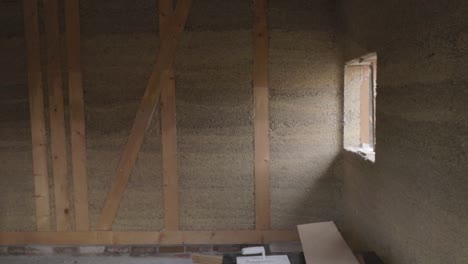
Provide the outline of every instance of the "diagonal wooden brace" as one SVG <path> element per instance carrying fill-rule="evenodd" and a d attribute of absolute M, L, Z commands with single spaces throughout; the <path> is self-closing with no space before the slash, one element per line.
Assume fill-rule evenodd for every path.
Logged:
<path fill-rule="evenodd" d="M 114 180 L 110 191 L 107 196 L 105 203 L 96 227 L 99 230 L 111 230 L 113 221 L 119 209 L 121 199 L 127 185 L 130 175 L 135 164 L 142 144 L 145 132 L 150 122 L 161 95 L 161 82 L 163 72 L 171 69 L 176 53 L 177 48 L 186 22 L 191 5 L 192 0 L 179 0 L 174 14 L 171 18 L 170 30 L 162 41 L 154 68 L 149 80 L 141 103 L 136 115 L 132 129 L 122 152 Z"/>

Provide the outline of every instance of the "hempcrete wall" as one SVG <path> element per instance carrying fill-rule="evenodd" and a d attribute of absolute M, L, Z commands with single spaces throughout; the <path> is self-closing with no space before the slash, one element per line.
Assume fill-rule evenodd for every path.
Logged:
<path fill-rule="evenodd" d="M 377 251 L 384 259 L 385 263 L 417 264 L 444 263 L 468 263 L 468 231 L 466 224 L 468 208 L 467 176 L 468 152 L 468 115 L 467 70 L 468 26 L 466 20 L 467 6 L 465 1 L 379 1 L 353 0 L 340 2 L 345 34 L 345 59 L 351 59 L 375 50 L 378 55 L 377 92 L 377 144 L 375 164 L 361 159 L 353 153 L 345 153 L 344 197 L 345 207 L 345 229 L 352 246 L 356 249 Z"/>
<path fill-rule="evenodd" d="M 252 2 L 248 0 L 238 1 L 197 0 L 193 3 L 176 62 L 176 92 L 179 188 L 181 228 L 185 230 L 224 229 L 254 229 L 253 87 Z M 334 2 L 326 0 L 308 1 L 303 0 L 289 1 L 271 0 L 269 10 L 270 42 L 270 115 L 272 228 L 293 228 L 296 224 L 322 220 L 342 220 L 339 210 L 340 182 L 335 165 L 342 145 L 341 129 L 342 67 L 334 30 Z M 157 1 L 101 1 L 81 0 L 82 58 L 86 114 L 90 209 L 92 228 L 96 222 L 112 180 L 122 147 L 128 135 L 156 55 L 159 41 L 157 37 Z M 0 74 L 2 79 L 0 152 L 2 164 L 0 171 L 0 230 L 26 231 L 35 229 L 28 97 L 26 83 L 21 5 L 15 1 L 1 2 L 1 25 L 1 56 L 8 59 L 8 63 L 2 61 Z M 155 113 L 114 225 L 114 230 L 158 230 L 163 228 L 163 205 L 161 143 L 159 113 Z"/>
<path fill-rule="evenodd" d="M 0 87 L 0 173 L 0 230 L 32 230 L 35 226 L 32 175 L 31 140 L 28 101 L 28 95 L 26 87 L 26 78 L 24 50 L 24 43 L 22 37 L 17 35 L 22 28 L 22 13 L 21 6 L 14 2 L 8 3 L 3 1 L 0 8 L 1 12 L 0 19 L 1 26 L 0 35 L 0 79 L 2 83 Z"/>
<path fill-rule="evenodd" d="M 296 223 L 304 223 L 329 219 L 339 220 L 337 205 L 339 195 L 339 188 L 334 169 L 341 146 L 341 99 L 340 80 L 341 66 L 338 62 L 336 47 L 329 32 L 315 31 L 288 32 L 276 30 L 271 34 L 270 75 L 271 84 L 270 119 L 271 161 L 270 166 L 272 181 L 271 195 L 272 199 L 272 225 L 277 228 L 287 228 Z"/>

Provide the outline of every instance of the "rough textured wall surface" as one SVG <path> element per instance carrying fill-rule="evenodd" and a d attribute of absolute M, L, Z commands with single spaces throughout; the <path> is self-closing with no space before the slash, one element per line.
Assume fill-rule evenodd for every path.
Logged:
<path fill-rule="evenodd" d="M 468 7 L 465 1 L 381 1 L 352 0 L 340 2 L 345 32 L 344 39 L 346 61 L 375 50 L 378 56 L 377 89 L 377 139 L 375 164 L 358 158 L 354 153 L 345 153 L 345 177 L 344 190 L 346 234 L 355 249 L 374 250 L 384 258 L 385 263 L 415 264 L 446 263 L 468 263 L 468 230 L 466 225 L 468 208 L 467 176 L 468 152 L 468 107 L 467 72 L 468 26 L 466 18 Z"/>
<path fill-rule="evenodd" d="M 342 144 L 341 127 L 342 113 L 342 67 L 334 32 L 334 1 L 289 1 L 271 0 L 269 4 L 270 9 L 269 19 L 271 32 L 270 41 L 270 144 L 271 158 L 270 162 L 271 184 L 271 211 L 273 228 L 291 228 L 295 225 L 314 221 L 335 220 L 339 225 L 341 220 L 339 207 L 340 183 L 336 169 Z"/>
<path fill-rule="evenodd" d="M 253 229 L 255 225 L 254 191 L 253 108 L 253 45 L 252 41 L 253 2 L 249 0 L 233 1 L 198 0 L 193 3 L 176 62 L 176 93 L 179 187 L 181 228 L 185 230 L 236 229 Z M 294 228 L 296 224 L 322 220 L 342 221 L 338 206 L 340 184 L 335 167 L 341 148 L 342 65 L 334 31 L 334 1 L 324 0 L 311 1 L 301 0 L 288 1 L 270 0 L 269 21 L 271 32 L 270 62 L 271 98 L 270 112 L 272 228 Z M 157 36 L 157 1 L 110 1 L 80 0 L 82 35 L 82 62 L 85 97 L 91 227 L 95 226 L 114 175 L 122 147 L 128 135 L 156 56 L 159 40 Z M 29 115 L 25 68 L 21 4 L 17 1 L 2 1 L 1 6 L 1 56 L 9 61 L 1 64 L 2 93 L 0 111 L 1 140 L 0 197 L 0 230 L 31 230 L 35 228 Z M 114 224 L 114 230 L 161 230 L 164 226 L 161 144 L 158 110 L 146 135 L 144 143 Z M 52 205 L 53 210 L 53 182 L 50 178 Z"/>
<path fill-rule="evenodd" d="M 252 80 L 252 40 L 250 31 L 202 31 L 186 33 L 176 65 L 176 92 L 178 135 L 178 172 L 180 179 L 179 187 L 181 207 L 180 213 L 182 228 L 189 230 L 206 229 L 246 229 L 254 227 L 253 136 L 253 101 L 251 84 Z"/>
<path fill-rule="evenodd" d="M 158 40 L 154 34 L 142 34 L 117 34 L 84 36 L 82 48 L 83 80 L 85 91 L 88 163 L 90 211 L 92 227 L 96 223 L 116 170 L 122 148 L 130 131 L 134 118 L 157 52 Z M 160 137 L 159 115 L 157 111 L 145 136 L 144 142 L 119 210 L 114 226 L 115 230 L 156 230 L 163 227 L 162 164 Z"/>
<path fill-rule="evenodd" d="M 0 230 L 35 230 L 34 195 L 32 171 L 31 140 L 28 93 L 26 86 L 26 69 L 24 51 L 24 42 L 22 36 L 22 10 L 20 5 L 14 1 L 2 1 L 0 5 L 0 21 L 2 25 L 0 29 L 0 79 L 2 83 L 0 87 L 0 199 Z"/>
<path fill-rule="evenodd" d="M 341 128 L 341 93 L 339 83 L 341 66 L 338 62 L 335 45 L 329 32 L 295 32 L 273 31 L 271 41 L 271 51 L 270 60 L 271 64 L 270 133 L 271 157 L 270 168 L 272 180 L 272 223 L 274 227 L 281 228 L 289 227 L 293 224 L 332 219 L 337 219 L 338 212 L 337 207 L 339 184 L 335 177 L 334 168 L 342 145 Z"/>

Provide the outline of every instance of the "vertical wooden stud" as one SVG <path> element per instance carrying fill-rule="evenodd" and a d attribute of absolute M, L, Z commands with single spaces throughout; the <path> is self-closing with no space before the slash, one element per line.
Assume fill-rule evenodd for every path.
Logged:
<path fill-rule="evenodd" d="M 30 114 L 31 121 L 32 143 L 33 173 L 34 180 L 36 220 L 37 231 L 50 231 L 51 226 L 50 205 L 48 177 L 47 149 L 44 110 L 44 104 L 40 55 L 40 44 L 37 1 L 33 0 L 23 0 L 25 41 L 27 65 L 27 75 L 29 92 Z"/>
<path fill-rule="evenodd" d="M 254 23 L 254 79 L 253 83 L 254 89 L 255 117 L 254 131 L 255 171 L 255 187 L 256 229 L 264 230 L 269 229 L 271 225 L 270 214 L 270 189 L 269 166 L 270 155 L 269 144 L 269 97 L 268 74 L 268 60 L 269 40 L 267 22 L 267 0 L 255 0 Z"/>
<path fill-rule="evenodd" d="M 85 124 L 85 116 L 83 94 L 81 65 L 80 58 L 80 32 L 79 9 L 79 0 L 65 0 L 65 7 L 66 40 L 67 50 L 67 61 L 70 117 L 71 141 L 71 150 L 74 198 L 75 220 L 75 229 L 78 231 L 89 231 L 88 197 L 88 181 L 86 167 L 86 147 Z"/>
<path fill-rule="evenodd" d="M 66 231 L 70 230 L 69 204 L 69 198 L 67 174 L 67 163 L 66 140 L 63 97 L 60 56 L 61 52 L 59 27 L 58 8 L 58 4 L 57 0 L 44 0 L 45 22 L 45 30 L 47 61 L 47 78 L 49 98 L 50 125 L 51 141 L 52 167 L 54 182 L 55 204 L 55 208 L 57 231 Z"/>
<path fill-rule="evenodd" d="M 175 96 L 175 80 L 174 67 L 163 73 L 161 80 L 161 118 L 162 140 L 162 151 L 163 173 L 165 230 L 179 230 L 179 205 L 178 186 L 177 163 L 176 113 Z M 161 41 L 167 36 L 170 28 L 170 22 L 173 15 L 173 0 L 159 0 L 159 19 L 160 23 L 159 28 Z"/>

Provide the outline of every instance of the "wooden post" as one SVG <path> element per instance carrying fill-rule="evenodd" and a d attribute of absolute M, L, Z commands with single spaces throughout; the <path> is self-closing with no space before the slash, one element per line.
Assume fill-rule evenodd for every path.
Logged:
<path fill-rule="evenodd" d="M 254 79 L 253 84 L 254 88 L 255 114 L 255 122 L 254 127 L 255 133 L 254 137 L 255 165 L 255 189 L 256 229 L 269 229 L 271 224 L 270 215 L 270 190 L 269 167 L 270 152 L 269 147 L 269 98 L 268 75 L 268 53 L 269 46 L 267 22 L 267 0 L 255 0 L 254 38 Z"/>
<path fill-rule="evenodd" d="M 58 9 L 58 5 L 57 0 L 49 0 L 44 1 L 45 21 L 46 48 L 47 54 L 47 78 L 49 97 L 50 127 L 51 139 L 52 166 L 54 181 L 55 203 L 56 224 L 58 231 L 66 231 L 70 230 L 69 208 L 69 197 L 67 177 L 67 164 L 66 141 L 62 84 L 60 60 L 60 43 Z"/>
<path fill-rule="evenodd" d="M 179 230 L 179 205 L 178 186 L 177 163 L 177 145 L 176 122 L 175 76 L 174 71 L 174 67 L 163 73 L 161 81 L 162 92 L 161 95 L 161 118 L 162 140 L 162 149 L 164 200 L 165 230 Z M 159 0 L 160 39 L 162 40 L 167 36 L 170 29 L 170 18 L 173 17 L 173 0 Z"/>
<path fill-rule="evenodd" d="M 71 139 L 72 172 L 73 176 L 74 199 L 75 219 L 75 229 L 78 231 L 89 231 L 88 197 L 88 181 L 86 169 L 86 147 L 85 124 L 85 116 L 83 96 L 82 77 L 80 58 L 80 33 L 79 10 L 79 0 L 65 0 L 65 7 L 66 39 L 67 48 L 68 78 Z"/>
<path fill-rule="evenodd" d="M 136 162 L 146 129 L 152 117 L 154 111 L 158 103 L 161 92 L 161 82 L 163 72 L 169 70 L 172 66 L 175 56 L 176 51 L 191 5 L 191 0 L 179 0 L 176 8 L 174 17 L 171 20 L 171 29 L 167 37 L 164 38 L 158 53 L 158 58 L 155 64 L 141 103 L 136 115 L 133 126 L 122 153 L 113 183 L 110 191 L 107 197 L 97 225 L 97 230 L 110 230 L 114 219 L 118 210 L 122 196 L 125 190 L 131 173 Z"/>
<path fill-rule="evenodd" d="M 40 43 L 38 17 L 37 1 L 23 0 L 24 18 L 24 26 L 27 64 L 27 73 L 29 92 L 30 114 L 31 122 L 32 144 L 33 174 L 34 178 L 36 221 L 37 231 L 50 231 L 51 226 L 50 205 L 48 177 L 48 168 L 46 134 L 44 112 L 44 104 L 40 55 Z"/>

